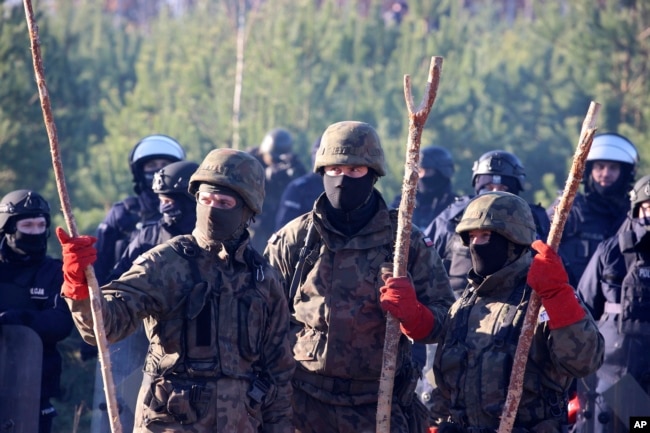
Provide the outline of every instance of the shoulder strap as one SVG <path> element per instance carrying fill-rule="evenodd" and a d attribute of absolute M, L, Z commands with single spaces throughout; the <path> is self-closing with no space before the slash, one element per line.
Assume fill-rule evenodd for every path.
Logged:
<path fill-rule="evenodd" d="M 194 283 L 197 284 L 202 281 L 197 262 L 192 259 L 198 255 L 197 247 L 188 236 L 183 236 L 181 237 L 173 238 L 169 243 L 173 250 L 186 260 L 192 272 Z"/>
<path fill-rule="evenodd" d="M 313 217 L 310 216 L 308 226 L 307 233 L 305 239 L 305 243 L 299 252 L 299 257 L 291 283 L 289 293 L 289 298 L 290 305 L 297 292 L 298 287 L 302 281 L 305 271 L 305 266 L 306 260 L 309 254 L 317 240 L 320 240 L 320 233 L 315 228 Z"/>

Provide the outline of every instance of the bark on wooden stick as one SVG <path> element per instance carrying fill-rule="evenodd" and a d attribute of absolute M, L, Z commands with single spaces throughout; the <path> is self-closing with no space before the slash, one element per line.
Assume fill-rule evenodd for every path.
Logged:
<path fill-rule="evenodd" d="M 412 217 L 418 178 L 420 144 L 422 132 L 432 106 L 436 98 L 443 60 L 442 57 L 432 57 L 430 64 L 427 83 L 421 104 L 416 110 L 414 105 L 409 74 L 404 76 L 404 90 L 409 119 L 409 130 L 405 164 L 405 174 L 403 179 L 402 194 L 399 209 L 397 235 L 393 268 L 393 276 L 406 276 L 412 224 Z M 389 433 L 393 390 L 398 346 L 401 335 L 399 321 L 389 313 L 387 317 L 382 369 L 379 387 L 376 432 L 381 433 Z"/>
<path fill-rule="evenodd" d="M 565 223 L 582 179 L 588 154 L 596 131 L 596 118 L 600 109 L 600 104 L 592 101 L 590 105 L 586 116 L 583 122 L 578 145 L 573 158 L 573 162 L 559 203 L 554 212 L 550 231 L 548 236 L 547 243 L 554 251 L 558 249 Z M 510 433 L 514 425 L 522 393 L 524 375 L 529 352 L 533 337 L 541 304 L 541 300 L 537 294 L 532 292 L 516 350 L 511 373 L 508 392 L 497 433 Z"/>
<path fill-rule="evenodd" d="M 40 100 L 49 142 L 56 183 L 64 217 L 70 236 L 78 236 L 78 232 L 67 190 L 60 154 L 57 133 L 46 83 L 39 41 L 38 28 L 35 22 L 31 0 L 24 0 L 24 5 L 29 33 L 33 63 Z M 105 333 L 101 308 L 101 294 L 93 268 L 90 266 L 84 271 L 88 280 L 94 326 L 94 331 L 98 347 L 98 351 L 107 402 L 107 408 L 112 433 L 122 433 L 118 410 L 107 342 Z"/>

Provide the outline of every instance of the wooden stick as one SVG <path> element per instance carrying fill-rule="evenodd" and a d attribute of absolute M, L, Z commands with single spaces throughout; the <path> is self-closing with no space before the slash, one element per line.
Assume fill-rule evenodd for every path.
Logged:
<path fill-rule="evenodd" d="M 393 276 L 406 276 L 412 226 L 412 217 L 418 178 L 419 164 L 419 154 L 422 131 L 436 97 L 443 61 L 443 57 L 432 57 L 430 64 L 429 73 L 424 95 L 420 106 L 415 111 L 411 87 L 410 75 L 404 75 L 404 90 L 409 119 L 409 130 L 405 164 L 405 174 L 403 179 L 402 194 L 399 209 L 397 235 L 393 269 Z M 376 431 L 378 433 L 389 433 L 393 390 L 398 346 L 401 335 L 399 321 L 388 312 L 387 318 L 381 377 L 379 386 Z"/>
<path fill-rule="evenodd" d="M 578 146 L 575 152 L 572 165 L 560 201 L 555 209 L 551 227 L 548 237 L 547 243 L 553 250 L 557 251 L 568 215 L 583 176 L 587 158 L 596 130 L 596 118 L 600 109 L 600 104 L 592 101 L 582 125 Z M 533 291 L 530 298 L 514 358 L 513 363 L 507 397 L 505 402 L 499 427 L 497 433 L 511 433 L 517 414 L 522 392 L 524 375 L 529 352 L 533 337 L 541 304 L 541 298 Z"/>
<path fill-rule="evenodd" d="M 33 63 L 45 125 L 47 132 L 57 188 L 64 216 L 70 235 L 74 237 L 78 236 L 78 231 L 70 203 L 60 156 L 57 132 L 52 112 L 51 105 L 46 83 L 40 47 L 38 28 L 35 22 L 31 0 L 24 0 L 24 5 L 29 33 Z M 110 424 L 112 433 L 121 433 L 122 429 L 120 424 L 111 367 L 107 341 L 104 330 L 101 302 L 101 294 L 93 267 L 89 266 L 85 271 L 89 287 L 94 328 L 105 389 Z"/>

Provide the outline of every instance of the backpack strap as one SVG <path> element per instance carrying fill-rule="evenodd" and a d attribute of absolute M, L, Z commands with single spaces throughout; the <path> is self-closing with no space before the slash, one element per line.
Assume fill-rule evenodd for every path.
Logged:
<path fill-rule="evenodd" d="M 290 305 L 297 292 L 299 286 L 302 282 L 305 271 L 305 264 L 310 253 L 313 249 L 317 241 L 320 241 L 320 234 L 315 227 L 312 216 L 310 216 L 308 224 L 307 234 L 305 238 L 305 243 L 299 252 L 299 257 L 289 290 L 289 298 Z"/>

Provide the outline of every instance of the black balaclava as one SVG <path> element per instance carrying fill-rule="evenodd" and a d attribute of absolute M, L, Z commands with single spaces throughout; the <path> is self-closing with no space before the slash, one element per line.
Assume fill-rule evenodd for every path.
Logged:
<path fill-rule="evenodd" d="M 16 223 L 19 219 L 15 219 L 15 220 L 10 223 L 10 227 L 5 234 L 5 239 L 7 247 L 15 254 L 22 259 L 31 259 L 38 260 L 42 258 L 46 255 L 47 245 L 47 240 L 49 236 L 49 227 L 42 234 L 28 234 L 18 231 L 16 227 Z M 21 219 L 37 217 L 39 215 L 28 215 Z"/>
<path fill-rule="evenodd" d="M 160 210 L 162 217 L 162 224 L 169 232 L 175 235 L 186 234 L 190 234 L 195 225 L 196 219 L 196 200 L 183 194 L 168 194 L 174 201 L 171 203 L 160 204 Z"/>
<path fill-rule="evenodd" d="M 248 226 L 250 220 L 254 213 L 244 202 L 240 195 L 230 188 L 203 183 L 199 185 L 199 191 L 214 192 L 222 193 L 234 197 L 237 201 L 237 205 L 231 209 L 219 209 L 197 203 L 196 207 L 197 211 L 196 224 L 194 232 L 196 236 L 200 237 L 205 244 L 210 245 L 223 244 L 228 251 L 233 251 L 238 245 L 243 234 Z"/>
<path fill-rule="evenodd" d="M 329 176 L 323 173 L 323 183 L 325 192 L 330 203 L 334 209 L 340 210 L 348 212 L 356 210 L 366 203 L 373 191 L 373 187 L 377 177 L 373 170 L 369 169 L 365 176 L 354 178 L 345 175 L 337 176 Z"/>
<path fill-rule="evenodd" d="M 496 232 L 492 231 L 488 242 L 484 244 L 479 245 L 471 243 L 469 245 L 471 256 L 472 265 L 474 270 L 479 276 L 484 277 L 491 275 L 502 268 L 506 263 L 509 257 L 509 246 L 510 242 L 504 237 Z"/>
<path fill-rule="evenodd" d="M 435 198 L 440 196 L 447 192 L 450 184 L 450 180 L 439 172 L 436 169 L 433 175 L 432 175 L 419 178 L 417 186 L 418 198 L 425 202 L 431 201 Z"/>

